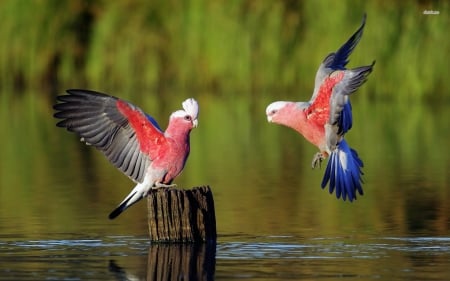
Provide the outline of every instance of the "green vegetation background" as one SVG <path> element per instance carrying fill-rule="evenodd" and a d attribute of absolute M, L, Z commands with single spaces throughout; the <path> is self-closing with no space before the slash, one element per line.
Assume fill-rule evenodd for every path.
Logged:
<path fill-rule="evenodd" d="M 415 100 L 449 100 L 448 84 L 450 43 L 448 39 L 449 26 L 448 1 L 360 1 L 356 0 L 336 1 L 295 0 L 273 1 L 243 0 L 138 1 L 73 0 L 69 1 L 5 0 L 0 2 L 0 36 L 2 43 L 0 47 L 0 87 L 11 94 L 32 89 L 43 96 L 60 92 L 67 87 L 87 87 L 118 93 L 152 92 L 160 96 L 167 92 L 204 91 L 219 93 L 234 93 L 255 98 L 281 90 L 293 96 L 301 89 L 311 89 L 316 68 L 326 54 L 337 49 L 359 25 L 364 12 L 368 13 L 368 22 L 363 39 L 353 55 L 349 66 L 359 66 L 377 60 L 376 82 L 364 86 L 362 98 L 404 101 Z M 425 10 L 439 11 L 439 15 L 424 15 Z"/>
<path fill-rule="evenodd" d="M 303 227 L 313 221 L 332 232 L 345 224 L 351 229 L 370 229 L 383 230 L 399 224 L 400 229 L 435 229 L 437 234 L 448 233 L 450 197 L 450 158 L 447 151 L 450 145 L 449 82 L 449 3 L 445 1 L 324 1 L 192 0 L 188 1 L 24 0 L 2 0 L 0 4 L 0 106 L 0 213 L 11 218 L 7 223 L 25 233 L 76 230 L 80 228 L 74 221 L 82 215 L 89 217 L 94 209 L 102 207 L 101 218 L 132 188 L 132 183 L 106 161 L 100 153 L 79 143 L 75 136 L 56 128 L 52 107 L 55 95 L 73 87 L 94 89 L 130 100 L 155 117 L 164 128 L 168 116 L 186 98 L 193 95 L 201 104 L 200 126 L 192 135 L 192 151 L 184 172 L 177 181 L 182 187 L 210 183 L 215 191 L 220 232 L 275 232 L 294 221 Z M 365 161 L 366 194 L 358 202 L 360 208 L 350 208 L 319 188 L 323 171 L 310 171 L 310 160 L 316 150 L 293 131 L 265 123 L 264 107 L 273 100 L 308 100 L 311 94 L 316 69 L 326 54 L 339 48 L 359 26 L 365 11 L 368 17 L 364 36 L 352 56 L 348 67 L 355 67 L 377 61 L 369 80 L 352 99 L 355 122 L 347 138 Z M 145 217 L 145 203 L 131 209 L 127 219 L 136 220 Z M 439 15 L 425 15 L 424 10 L 439 11 Z M 136 221 L 133 227 L 142 228 L 146 223 Z M 127 231 L 130 224 L 119 224 Z"/>

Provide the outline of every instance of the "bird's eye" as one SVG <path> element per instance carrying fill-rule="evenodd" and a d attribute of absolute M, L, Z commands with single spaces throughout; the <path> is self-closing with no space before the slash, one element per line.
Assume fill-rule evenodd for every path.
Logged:
<path fill-rule="evenodd" d="M 187 115 L 183 118 L 187 121 L 191 121 L 192 119 L 193 118 L 189 115 Z"/>
<path fill-rule="evenodd" d="M 270 114 L 273 115 L 277 113 L 277 110 L 275 109 L 271 111 Z"/>

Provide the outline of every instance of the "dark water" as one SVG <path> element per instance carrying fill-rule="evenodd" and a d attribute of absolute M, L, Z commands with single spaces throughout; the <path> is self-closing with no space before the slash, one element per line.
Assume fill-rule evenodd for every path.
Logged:
<path fill-rule="evenodd" d="M 214 194 L 218 235 L 217 245 L 180 245 L 150 244 L 148 240 L 145 203 L 139 203 L 113 221 L 106 219 L 109 213 L 133 187 L 132 183 L 106 161 L 100 153 L 83 145 L 72 135 L 55 127 L 50 104 L 34 100 L 1 112 L 0 130 L 5 134 L 0 143 L 0 280 L 331 280 L 450 280 L 450 158 L 446 149 L 450 144 L 449 112 L 446 105 L 432 105 L 354 104 L 355 123 L 347 138 L 365 162 L 365 194 L 353 203 L 337 200 L 319 187 L 323 170 L 311 170 L 310 165 L 315 149 L 294 132 L 266 123 L 264 109 L 269 99 L 252 104 L 245 100 L 226 100 L 211 96 L 200 96 L 201 113 L 199 126 L 192 134 L 192 151 L 185 170 L 176 182 L 181 188 L 210 184 Z M 156 117 L 164 128 L 169 112 L 179 107 L 179 102 L 175 101 Z"/>
<path fill-rule="evenodd" d="M 370 280 L 445 280 L 449 279 L 450 238 L 446 237 L 314 237 L 310 238 L 290 236 L 255 236 L 229 235 L 220 238 L 218 245 L 181 245 L 149 244 L 147 237 L 115 236 L 88 237 L 73 234 L 54 234 L 45 240 L 17 240 L 3 237 L 0 246 L 1 253 L 0 280 L 225 280 L 229 279 L 242 280 L 298 280 L 302 279 L 311 280 L 336 278 Z"/>

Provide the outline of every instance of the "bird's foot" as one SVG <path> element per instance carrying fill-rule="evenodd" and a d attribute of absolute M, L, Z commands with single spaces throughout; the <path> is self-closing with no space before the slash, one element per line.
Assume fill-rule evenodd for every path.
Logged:
<path fill-rule="evenodd" d="M 169 185 L 157 182 L 152 188 L 152 189 L 157 190 L 163 188 L 165 189 L 174 188 L 178 186 L 175 184 L 169 184 Z"/>
<path fill-rule="evenodd" d="M 325 158 L 324 154 L 320 152 L 319 152 L 315 154 L 312 161 L 312 167 L 313 169 L 317 167 L 317 166 L 321 167 L 321 163 Z"/>

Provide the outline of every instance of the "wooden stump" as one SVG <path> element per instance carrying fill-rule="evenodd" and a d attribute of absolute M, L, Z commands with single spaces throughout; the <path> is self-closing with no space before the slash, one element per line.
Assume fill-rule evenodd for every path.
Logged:
<path fill-rule="evenodd" d="M 148 220 L 150 240 L 154 242 L 216 242 L 216 226 L 214 204 L 212 193 L 209 185 L 188 190 L 174 189 L 159 189 L 152 192 L 148 195 Z"/>

